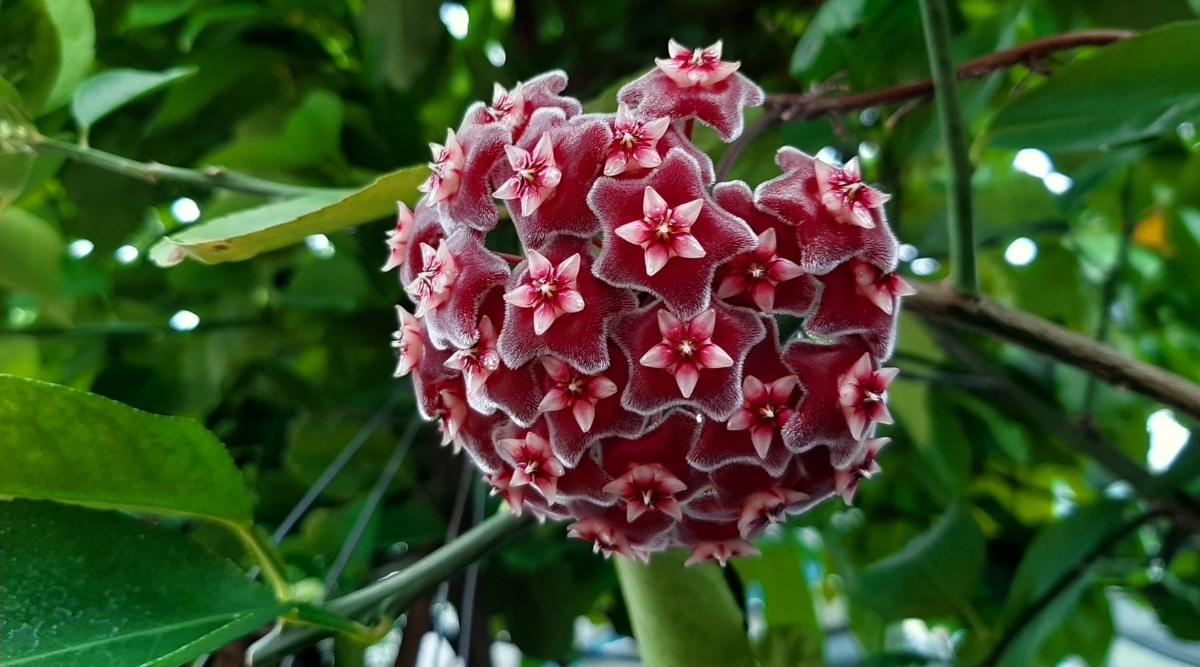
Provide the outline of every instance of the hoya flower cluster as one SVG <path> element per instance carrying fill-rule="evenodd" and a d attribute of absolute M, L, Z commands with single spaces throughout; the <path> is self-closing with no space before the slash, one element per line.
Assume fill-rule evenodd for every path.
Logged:
<path fill-rule="evenodd" d="M 721 56 L 721 43 L 693 51 L 673 42 L 654 70 L 620 89 L 616 114 L 584 114 L 578 101 L 564 95 L 566 74 L 552 71 L 507 90 L 497 85 L 491 104 L 477 103 L 434 150 L 430 175 L 413 210 L 401 204 L 386 269 L 397 268 L 414 310 L 399 309 L 397 377 L 411 373 L 422 416 L 440 424 L 443 442 L 465 450 L 515 512 L 571 522 L 569 534 L 593 542 L 598 551 L 640 558 L 673 545 L 692 548 L 692 562 L 754 552 L 748 541 L 772 524 L 837 494 L 849 502 L 859 481 L 877 471 L 876 456 L 887 439 L 875 437 L 875 424 L 891 422 L 885 399 L 896 369 L 880 367 L 891 352 L 899 299 L 911 289 L 895 272 L 897 246 L 882 208 L 888 197 L 864 183 L 856 160 L 834 167 L 790 147 L 778 151 L 781 175 L 754 188 L 741 181 L 716 183 L 712 161 L 690 141 L 695 120 L 730 142 L 742 132 L 744 107 L 763 104 L 763 92 Z M 519 255 L 496 248 L 514 229 L 521 246 Z"/>

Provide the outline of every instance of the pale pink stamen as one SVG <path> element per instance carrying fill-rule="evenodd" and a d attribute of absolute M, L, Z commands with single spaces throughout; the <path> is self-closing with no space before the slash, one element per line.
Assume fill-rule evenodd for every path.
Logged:
<path fill-rule="evenodd" d="M 885 313 L 889 315 L 893 315 L 895 302 L 899 297 L 908 296 L 916 293 L 915 289 L 897 273 L 884 273 L 869 263 L 860 261 L 856 261 L 853 268 L 857 293 L 868 299 Z"/>
<path fill-rule="evenodd" d="M 862 178 L 858 157 L 853 157 L 841 169 L 818 160 L 814 162 L 819 192 L 824 206 L 842 222 L 868 229 L 876 227 L 872 211 L 880 208 L 890 199 L 890 195 L 881 192 L 865 184 Z"/>
<path fill-rule="evenodd" d="M 396 310 L 399 326 L 398 330 L 392 333 L 392 347 L 398 351 L 398 362 L 393 377 L 401 377 L 406 375 L 421 361 L 423 354 L 423 339 L 422 328 L 419 320 L 401 306 L 397 305 Z"/>
<path fill-rule="evenodd" d="M 750 430 L 751 440 L 756 452 L 761 458 L 765 459 L 775 435 L 792 415 L 791 396 L 799 383 L 798 376 L 790 375 L 778 379 L 769 384 L 764 383 L 754 376 L 747 376 L 743 382 L 743 404 L 728 420 L 727 429 L 733 431 Z"/>
<path fill-rule="evenodd" d="M 774 228 L 769 228 L 758 235 L 758 247 L 747 256 L 738 258 L 730 263 L 730 270 L 719 286 L 717 296 L 722 299 L 741 294 L 748 294 L 761 311 L 769 314 L 773 313 L 776 291 L 776 286 L 780 283 L 800 277 L 804 273 L 799 265 L 792 261 L 778 256 L 776 232 Z"/>
<path fill-rule="evenodd" d="M 626 503 L 627 513 L 627 521 L 631 523 L 647 511 L 659 511 L 677 520 L 682 520 L 682 510 L 675 496 L 688 488 L 681 480 L 660 464 L 641 464 L 633 467 L 624 475 L 605 486 L 603 491 L 617 496 Z"/>
<path fill-rule="evenodd" d="M 445 144 L 441 145 L 434 143 L 429 144 L 434 160 L 428 165 L 431 170 L 430 177 L 417 189 L 426 194 L 426 204 L 432 206 L 453 196 L 459 188 L 462 170 L 465 165 L 465 153 L 452 129 L 448 129 Z"/>
<path fill-rule="evenodd" d="M 436 249 L 425 243 L 421 243 L 422 266 L 414 280 L 405 286 L 405 290 L 419 304 L 414 315 L 418 318 L 439 307 L 448 299 L 451 288 L 458 275 L 458 268 L 446 242 L 442 239 Z"/>
<path fill-rule="evenodd" d="M 659 166 L 663 160 L 657 150 L 657 143 L 669 128 L 670 117 L 662 117 L 648 121 L 637 119 L 625 104 L 621 103 L 618 108 L 613 128 L 613 142 L 609 149 L 604 168 L 604 175 L 615 176 L 637 167 L 649 169 Z"/>
<path fill-rule="evenodd" d="M 514 145 L 505 146 L 508 161 L 515 173 L 496 190 L 494 197 L 507 200 L 519 200 L 522 217 L 530 215 L 547 199 L 551 196 L 561 180 L 561 170 L 557 167 L 550 136 L 544 133 L 531 152 Z"/>
<path fill-rule="evenodd" d="M 386 232 L 386 242 L 389 252 L 388 257 L 381 271 L 387 272 L 400 266 L 405 262 L 408 247 L 414 227 L 414 218 L 410 209 L 403 202 L 397 201 L 397 218 L 395 228 Z"/>
<path fill-rule="evenodd" d="M 469 348 L 455 351 L 444 363 L 445 367 L 462 371 L 468 393 L 475 394 L 500 365 L 500 359 L 496 348 L 497 332 L 489 316 L 484 316 L 479 322 L 477 330 L 478 338 L 477 342 Z"/>
<path fill-rule="evenodd" d="M 603 375 L 588 376 L 579 373 L 569 365 L 553 357 L 542 357 L 542 365 L 554 384 L 541 401 L 538 408 L 542 412 L 552 412 L 570 408 L 580 431 L 586 433 L 590 431 L 595 417 L 595 407 L 598 401 L 617 394 L 617 385 Z"/>
<path fill-rule="evenodd" d="M 565 472 L 564 466 L 554 457 L 548 441 L 536 433 L 530 432 L 522 439 L 503 438 L 496 443 L 510 455 L 514 462 L 514 471 L 510 482 L 510 486 L 522 486 L 529 485 L 537 488 L 549 504 L 555 502 L 557 490 L 557 481 Z"/>

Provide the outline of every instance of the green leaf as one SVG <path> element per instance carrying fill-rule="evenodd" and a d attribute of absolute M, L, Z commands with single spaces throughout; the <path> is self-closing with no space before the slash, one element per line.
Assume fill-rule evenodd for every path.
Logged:
<path fill-rule="evenodd" d="M 27 497 L 142 512 L 205 517 L 243 528 L 251 523 L 251 499 L 240 473 L 222 444 L 199 424 L 187 419 L 151 415 L 96 395 L 53 384 L 9 376 L 0 376 L 0 462 L 0 497 Z"/>
<path fill-rule="evenodd" d="M 5 15 L 0 27 L 0 73 L 12 82 L 24 97 L 31 115 L 38 116 L 56 109 L 69 100 L 72 92 L 86 74 L 93 61 L 95 36 L 91 6 L 86 0 L 31 0 L 9 9 L 5 2 Z"/>
<path fill-rule="evenodd" d="M 29 292 L 47 300 L 57 297 L 63 278 L 61 263 L 65 250 L 64 242 L 57 231 L 47 222 L 21 209 L 13 208 L 0 212 L 0 286 Z"/>
<path fill-rule="evenodd" d="M 97 511 L 45 502 L 17 500 L 0 503 L 0 541 L 4 546 L 0 564 L 0 602 L 5 620 L 0 631 L 0 662 L 7 667 L 56 667 L 61 665 L 172 666 L 186 663 L 260 627 L 287 610 L 287 605 L 277 602 L 268 589 L 247 579 L 241 570 L 178 533 L 115 512 Z"/>
<path fill-rule="evenodd" d="M 172 266 L 187 257 L 209 264 L 243 260 L 296 243 L 313 234 L 334 232 L 385 217 L 394 212 L 397 200 L 415 200 L 417 189 L 428 173 L 424 166 L 413 166 L 384 175 L 357 191 L 332 190 L 237 212 L 190 228 L 173 236 L 162 239 L 150 251 L 152 259 L 160 266 Z"/>
<path fill-rule="evenodd" d="M 827 48 L 830 39 L 844 35 L 861 22 L 867 0 L 832 0 L 821 5 L 796 46 L 791 59 L 790 70 L 793 75 L 805 75 L 824 57 L 828 57 L 834 50 Z"/>
<path fill-rule="evenodd" d="M 1128 501 L 1120 500 L 1106 500 L 1092 505 L 1078 508 L 1073 514 L 1048 525 L 1039 532 L 1025 553 L 1015 573 L 1006 604 L 1006 612 L 1011 617 L 1049 590 L 1053 583 L 1074 567 L 1108 535 L 1119 524 Z"/>
<path fill-rule="evenodd" d="M 914 539 L 901 551 L 869 565 L 860 572 L 857 586 L 859 598 L 886 618 L 923 617 L 944 614 L 963 613 L 969 606 L 984 563 L 985 541 L 979 526 L 961 505 L 955 504 L 927 532 Z"/>
<path fill-rule="evenodd" d="M 198 71 L 193 67 L 176 67 L 159 72 L 130 69 L 115 69 L 104 71 L 89 78 L 75 91 L 71 106 L 71 112 L 77 124 L 82 128 L 89 127 L 113 111 L 143 96 L 161 89 Z"/>
<path fill-rule="evenodd" d="M 1105 48 L 1092 57 L 1076 61 L 1056 71 L 1048 81 L 1013 100 L 996 115 L 987 138 L 992 145 L 1013 148 L 1034 146 L 1051 152 L 1085 150 L 1132 141 L 1172 130 L 1177 123 L 1200 112 L 1200 98 L 1194 93 L 1200 86 L 1200 51 L 1194 47 L 1200 38 L 1200 22 L 1183 22 L 1147 32 Z"/>
<path fill-rule="evenodd" d="M 814 602 L 804 570 L 804 561 L 800 546 L 792 540 L 778 543 L 766 543 L 762 541 L 757 545 L 762 552 L 761 556 L 754 558 L 735 559 L 732 563 L 742 580 L 748 583 L 757 582 L 763 587 L 765 619 L 769 627 L 790 625 L 800 627 L 807 636 L 819 638 L 824 634 L 817 620 Z"/>
<path fill-rule="evenodd" d="M 743 617 L 717 566 L 709 563 L 688 567 L 684 567 L 685 551 L 675 550 L 655 555 L 648 565 L 625 558 L 614 559 L 642 659 L 647 667 L 693 667 L 697 665 L 721 665 L 725 667 L 753 666 L 755 659 L 743 627 Z"/>

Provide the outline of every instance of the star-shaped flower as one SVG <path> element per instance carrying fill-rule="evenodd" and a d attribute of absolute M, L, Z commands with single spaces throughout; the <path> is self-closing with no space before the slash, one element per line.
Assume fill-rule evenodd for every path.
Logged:
<path fill-rule="evenodd" d="M 386 241 L 389 251 L 388 257 L 381 271 L 387 272 L 403 264 L 407 257 L 407 248 L 414 229 L 414 218 L 412 212 L 403 202 L 397 201 L 397 219 L 395 228 L 386 232 Z"/>
<path fill-rule="evenodd" d="M 755 192 L 756 206 L 776 215 L 794 228 L 800 251 L 798 262 L 805 272 L 824 275 L 840 264 L 856 256 L 886 270 L 894 270 L 897 262 L 897 243 L 889 228 L 882 208 L 869 209 L 874 224 L 869 228 L 854 224 L 846 224 L 823 204 L 815 159 L 793 148 L 785 147 L 776 154 L 776 161 L 784 171 L 783 175 L 759 185 Z"/>
<path fill-rule="evenodd" d="M 754 493 L 745 500 L 738 524 L 740 534 L 747 539 L 759 535 L 770 525 L 786 521 L 787 515 L 798 510 L 798 506 L 810 498 L 808 494 L 787 488 L 777 487 Z"/>
<path fill-rule="evenodd" d="M 899 371 L 895 368 L 882 368 L 876 369 L 869 353 L 864 353 L 851 368 L 839 377 L 839 402 L 852 437 L 856 440 L 861 440 L 871 424 L 876 423 L 892 424 L 893 422 L 887 406 L 887 388 Z"/>
<path fill-rule="evenodd" d="M 618 390 L 617 385 L 603 375 L 587 376 L 578 373 L 566 363 L 552 357 L 542 357 L 542 364 L 547 374 L 554 384 L 546 393 L 539 405 L 539 410 L 543 412 L 553 412 L 569 408 L 573 415 L 581 432 L 586 433 L 591 429 L 595 415 L 595 406 L 598 401 L 613 396 Z"/>
<path fill-rule="evenodd" d="M 521 216 L 530 216 L 547 199 L 551 196 L 561 180 L 562 174 L 556 163 L 551 141 L 548 135 L 543 134 L 531 152 L 514 145 L 505 146 L 506 155 L 514 174 L 497 189 L 494 196 L 501 199 L 512 200 L 519 200 Z"/>
<path fill-rule="evenodd" d="M 890 199 L 890 195 L 881 192 L 867 185 L 863 181 L 858 157 L 854 156 L 841 168 L 830 165 L 820 160 L 815 161 L 814 166 L 822 204 L 841 222 L 869 229 L 875 226 L 875 217 L 873 211 L 881 208 Z"/>
<path fill-rule="evenodd" d="M 793 394 L 799 382 L 797 375 L 784 376 L 769 383 L 765 383 L 754 376 L 747 375 L 742 385 L 744 401 L 742 407 L 735 411 L 726 424 L 729 431 L 748 430 L 755 450 L 761 458 L 766 458 L 770 446 L 778 430 L 792 415 Z"/>
<path fill-rule="evenodd" d="M 883 360 L 890 356 L 897 322 L 897 306 L 900 297 L 913 293 L 911 286 L 895 273 L 886 274 L 867 262 L 853 259 L 818 278 L 823 285 L 822 296 L 816 312 L 806 323 L 806 330 L 818 336 L 833 337 L 851 334 L 861 335 L 869 344 L 872 354 Z"/>
<path fill-rule="evenodd" d="M 511 130 L 523 125 L 526 119 L 526 105 L 522 89 L 522 84 L 518 82 L 511 90 L 507 90 L 498 82 L 493 85 L 492 103 L 486 107 L 486 111 L 493 121 L 507 125 Z"/>
<path fill-rule="evenodd" d="M 553 355 L 590 374 L 599 373 L 610 365 L 606 341 L 610 319 L 637 306 L 631 291 L 610 286 L 594 276 L 589 241 L 568 236 L 557 236 L 540 251 L 529 251 L 526 262 L 516 267 L 507 285 L 505 322 L 500 339 L 500 352 L 507 365 L 516 368 L 544 355 Z M 562 311 L 551 311 L 544 307 L 550 302 L 542 296 L 548 285 L 553 292 L 556 304 Z M 547 265 L 559 272 L 551 283 L 541 282 L 533 274 L 544 276 Z M 544 328 L 538 332 L 539 307 Z M 535 298 L 531 307 L 523 306 L 531 295 Z M 559 299 L 565 289 L 567 297 Z M 535 255 L 544 258 L 536 261 Z"/>
<path fill-rule="evenodd" d="M 558 479 L 566 472 L 562 464 L 554 457 L 548 440 L 531 430 L 522 438 L 508 438 L 500 439 L 497 444 L 500 452 L 514 468 L 509 486 L 519 486 L 530 485 L 537 489 L 549 503 L 555 503 Z"/>
<path fill-rule="evenodd" d="M 642 289 L 661 297 L 676 314 L 684 318 L 692 318 L 709 308 L 711 293 L 696 286 L 710 284 L 718 267 L 736 255 L 757 247 L 757 238 L 745 222 L 722 209 L 707 193 L 697 162 L 680 149 L 672 149 L 659 167 L 636 179 L 600 178 L 587 198 L 591 207 L 599 218 L 604 230 L 604 245 L 592 272 L 612 285 Z"/>
<path fill-rule="evenodd" d="M 607 356 L 621 362 L 593 374 L 585 373 L 554 357 L 544 356 L 535 369 L 543 392 L 539 408 L 547 425 L 552 448 L 559 459 L 569 466 L 575 466 L 591 447 L 608 437 L 637 437 L 645 430 L 647 418 L 627 410 L 620 403 L 619 394 L 628 382 L 628 370 L 625 365 L 623 354 L 610 342 Z"/>
<path fill-rule="evenodd" d="M 883 471 L 876 459 L 882 448 L 890 442 L 889 437 L 867 439 L 858 457 L 850 462 L 845 468 L 839 468 L 834 471 L 834 481 L 835 491 L 847 505 L 852 504 L 859 482 L 864 479 L 868 479 Z"/>
<path fill-rule="evenodd" d="M 779 476 L 794 457 L 782 443 L 778 432 L 794 411 L 802 392 L 795 384 L 785 397 L 783 391 L 794 377 L 783 362 L 778 341 L 778 328 L 773 319 L 764 319 L 767 331 L 763 340 L 754 346 L 747 355 L 743 366 L 742 403 L 730 416 L 728 420 L 706 420 L 699 439 L 688 455 L 688 462 L 700 470 L 711 471 L 736 463 L 743 463 L 761 468 L 771 475 Z M 761 397 L 756 393 L 757 385 L 761 385 L 767 394 Z M 748 392 L 744 390 L 751 377 L 755 378 Z M 753 417 L 746 426 L 741 425 L 749 415 Z M 777 384 L 776 391 L 771 393 L 767 388 Z M 764 408 L 768 408 L 772 415 L 764 414 Z M 750 401 L 751 397 L 761 400 Z"/>
<path fill-rule="evenodd" d="M 749 543 L 741 539 L 733 539 L 714 542 L 704 542 L 695 546 L 690 556 L 685 562 L 685 566 L 691 566 L 708 561 L 715 561 L 722 567 L 726 566 L 729 559 L 735 557 L 754 556 L 762 554 L 759 550 Z"/>
<path fill-rule="evenodd" d="M 648 118 L 666 116 L 676 121 L 695 117 L 713 128 L 724 141 L 731 141 L 742 133 L 744 106 L 760 106 L 765 98 L 762 90 L 743 75 L 736 73 L 737 63 L 721 61 L 720 42 L 706 49 L 688 50 L 672 41 L 669 46 L 670 59 L 658 59 L 658 67 L 622 88 L 618 94 L 618 99 Z"/>
<path fill-rule="evenodd" d="M 617 227 L 613 232 L 619 237 L 630 243 L 640 246 L 645 250 L 645 268 L 647 276 L 655 276 L 672 257 L 692 258 L 703 258 L 707 252 L 690 231 L 698 216 L 704 203 L 700 198 L 670 206 L 650 185 L 644 189 L 642 218 Z"/>
<path fill-rule="evenodd" d="M 690 49 L 671 39 L 668 44 L 669 59 L 655 58 L 656 66 L 680 87 L 687 88 L 698 86 L 704 88 L 711 88 L 733 74 L 740 66 L 740 62 L 730 62 L 721 60 L 723 46 L 720 40 L 705 48 Z"/>
<path fill-rule="evenodd" d="M 545 108 L 557 109 L 564 113 L 566 118 L 571 118 L 582 113 L 582 104 L 576 99 L 562 94 L 568 83 L 567 75 L 561 70 L 552 70 L 524 82 L 518 82 L 509 90 L 498 84 L 494 85 L 491 104 L 475 103 L 466 111 L 462 125 L 463 129 L 473 126 L 493 124 L 510 131 L 514 142 L 520 140 L 528 127 L 529 120 L 537 110 Z"/>
<path fill-rule="evenodd" d="M 440 222 L 440 217 L 436 209 L 425 205 L 428 196 L 423 196 L 414 208 L 412 229 L 405 244 L 405 257 L 399 264 L 399 281 L 402 286 L 411 283 L 422 269 L 423 260 L 421 248 L 422 243 L 436 249 L 438 245 L 446 236 Z"/>
<path fill-rule="evenodd" d="M 423 335 L 423 327 L 418 319 L 401 306 L 397 305 L 396 310 L 399 327 L 392 335 L 392 348 L 397 350 L 398 360 L 393 376 L 398 378 L 407 375 L 422 359 L 424 346 Z"/>
<path fill-rule="evenodd" d="M 453 129 L 447 129 L 445 144 L 429 143 L 433 159 L 428 165 L 431 171 L 427 180 L 417 189 L 427 195 L 425 199 L 426 205 L 432 206 L 451 197 L 458 191 L 466 156 Z"/>
<path fill-rule="evenodd" d="M 640 365 L 662 369 L 674 375 L 681 395 L 688 399 L 694 391 L 702 369 L 721 369 L 733 366 L 734 361 L 724 349 L 711 341 L 716 322 L 716 311 L 711 309 L 689 321 L 682 321 L 665 309 L 658 309 L 657 316 L 662 340 L 645 352 L 639 360 Z"/>
<path fill-rule="evenodd" d="M 443 228 L 450 234 L 464 227 L 469 227 L 482 232 L 491 231 L 500 220 L 493 196 L 491 174 L 498 163 L 504 160 L 506 147 L 511 145 L 511 131 L 501 123 L 463 127 L 456 136 L 464 156 L 459 174 L 457 188 L 451 193 L 435 200 Z"/>
<path fill-rule="evenodd" d="M 499 355 L 496 350 L 497 332 L 489 317 L 485 315 L 479 322 L 477 341 L 468 348 L 456 350 L 443 364 L 448 368 L 455 369 L 463 373 L 468 394 L 473 394 L 479 391 L 490 376 L 500 365 Z"/>
<path fill-rule="evenodd" d="M 481 235 L 465 227 L 442 241 L 429 262 L 427 267 L 409 287 L 409 292 L 419 299 L 418 316 L 423 316 L 429 333 L 428 341 L 440 350 L 450 346 L 460 349 L 470 348 L 478 339 L 478 327 L 483 303 L 493 290 L 504 285 L 509 277 L 508 265 L 505 261 L 484 247 Z M 502 309 L 492 316 L 493 323 L 501 322 Z M 447 273 L 446 266 L 452 266 L 454 271 Z"/>
<path fill-rule="evenodd" d="M 656 303 L 626 316 L 614 328 L 614 338 L 633 362 L 630 383 L 622 398 L 622 405 L 640 414 L 651 414 L 674 405 L 695 406 L 713 418 L 723 420 L 741 404 L 740 382 L 742 361 L 748 350 L 765 335 L 764 325 L 753 314 L 718 306 L 690 319 L 683 319 Z"/>
<path fill-rule="evenodd" d="M 636 465 L 625 474 L 604 487 L 603 491 L 614 495 L 624 502 L 627 510 L 626 520 L 631 523 L 647 511 L 658 511 L 677 520 L 682 519 L 682 512 L 676 495 L 686 490 L 687 486 L 668 470 L 659 464 L 652 463 Z"/>
<path fill-rule="evenodd" d="M 518 197 L 509 201 L 508 208 L 522 242 L 527 247 L 540 249 L 554 235 L 568 235 L 591 239 L 600 229 L 599 222 L 587 204 L 587 196 L 597 178 L 612 138 L 612 131 L 608 121 L 602 116 L 590 114 L 568 119 L 559 108 L 538 109 L 529 120 L 521 138 L 516 144 L 517 148 L 530 151 L 532 157 L 542 149 L 559 173 L 558 182 L 534 208 L 525 209 L 525 199 Z M 524 183 L 516 166 L 502 161 L 491 174 L 495 183 Z M 526 190 L 535 199 L 540 191 L 531 187 Z M 505 195 L 503 185 L 496 196 Z"/>
<path fill-rule="evenodd" d="M 614 553 L 627 557 L 635 557 L 628 539 L 622 531 L 601 518 L 586 518 L 574 523 L 568 527 L 568 536 L 593 543 L 593 553 L 601 554 L 606 559 L 610 558 Z"/>
<path fill-rule="evenodd" d="M 829 446 L 831 457 L 838 458 L 859 447 L 859 441 L 852 434 L 840 401 L 841 379 L 868 350 L 867 344 L 858 336 L 847 336 L 836 340 L 831 344 L 821 344 L 803 340 L 793 341 L 784 349 L 783 358 L 788 368 L 799 377 L 804 396 L 782 429 L 783 444 L 794 453 L 800 453 L 822 445 Z"/>
<path fill-rule="evenodd" d="M 415 316 L 419 318 L 444 304 L 449 297 L 451 288 L 458 276 L 457 264 L 447 243 L 443 240 L 438 245 L 436 249 L 423 242 L 420 246 L 422 258 L 421 267 L 414 280 L 405 286 L 405 290 L 417 304 Z"/>
<path fill-rule="evenodd" d="M 572 254 L 556 266 L 535 250 L 529 250 L 527 257 L 527 272 L 522 282 L 504 295 L 505 301 L 519 308 L 534 309 L 533 330 L 538 335 L 544 334 L 561 314 L 576 313 L 584 309 L 586 303 L 576 287 L 581 260 L 579 253 Z"/>
<path fill-rule="evenodd" d="M 603 173 L 607 176 L 615 176 L 638 167 L 650 169 L 661 165 L 662 157 L 657 149 L 658 141 L 666 132 L 670 125 L 670 118 L 665 116 L 649 120 L 642 120 L 632 112 L 626 104 L 620 102 L 613 125 L 613 140 L 608 150 Z"/>
<path fill-rule="evenodd" d="M 777 244 L 775 229 L 767 229 L 759 234 L 757 248 L 747 255 L 735 259 L 731 262 L 727 273 L 719 286 L 717 296 L 721 298 L 728 298 L 739 295 L 748 295 L 760 310 L 768 314 L 773 314 L 777 288 L 780 283 L 802 277 L 804 273 L 796 262 L 780 257 L 776 252 Z"/>

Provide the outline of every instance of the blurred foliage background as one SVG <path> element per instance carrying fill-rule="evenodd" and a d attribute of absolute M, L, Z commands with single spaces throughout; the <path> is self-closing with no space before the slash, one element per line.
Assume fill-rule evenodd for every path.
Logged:
<path fill-rule="evenodd" d="M 1070 447 L 1071 431 L 1101 435 L 1156 474 L 1168 469 L 1196 489 L 1197 453 L 1185 417 L 1025 351 L 970 337 L 950 339 L 905 315 L 896 363 L 903 371 L 890 396 L 897 419 L 880 477 L 862 486 L 853 508 L 831 502 L 760 540 L 764 557 L 738 561 L 728 572 L 764 665 L 929 664 L 981 660 L 1016 625 L 1003 665 L 1200 665 L 1200 562 L 1195 535 L 1173 523 L 1149 521 L 1097 559 L 1092 548 L 1144 505 L 1131 488 Z M 85 136 L 90 146 L 136 159 L 185 166 L 218 165 L 280 182 L 349 188 L 402 165 L 419 164 L 471 101 L 490 97 L 493 80 L 507 85 L 554 67 L 570 73 L 570 93 L 585 101 L 608 94 L 664 53 L 668 36 L 694 46 L 724 38 L 726 54 L 770 92 L 864 91 L 926 77 L 928 66 L 916 2 L 880 0 L 813 2 L 606 2 L 370 0 L 95 0 L 74 33 L 48 18 L 40 0 L 5 0 L 0 10 L 0 75 L 27 100 L 44 100 L 36 121 L 43 135 L 78 139 L 67 103 L 78 80 L 108 69 L 182 70 L 166 85 L 94 123 Z M 145 251 L 164 234 L 259 202 L 249 195 L 146 182 L 44 154 L 19 165 L 9 155 L 0 162 L 0 371 L 67 384 L 153 412 L 199 419 L 228 444 L 254 491 L 258 522 L 276 527 L 322 470 L 357 435 L 367 443 L 281 547 L 293 579 L 323 580 L 400 432 L 416 417 L 408 382 L 391 379 L 396 278 L 383 274 L 385 220 L 239 263 L 156 268 Z M 974 181 L 982 283 L 989 296 L 1083 333 L 1103 331 L 1111 345 L 1200 382 L 1200 155 L 1198 90 L 1152 131 L 1093 144 L 988 142 L 982 134 L 1009 99 L 1040 86 L 1060 63 L 1091 54 L 1086 48 L 962 84 L 960 91 L 976 144 Z M 454 638 L 468 609 L 475 633 L 470 664 L 618 663 L 636 660 L 613 567 L 548 524 L 531 531 L 482 566 L 477 589 L 457 580 L 409 614 L 410 627 Z M 889 209 L 910 278 L 939 279 L 945 263 L 944 171 L 931 104 L 774 126 L 747 148 L 731 175 L 755 183 L 776 173 L 772 155 L 785 142 L 832 159 L 860 156 L 870 177 L 894 195 Z M 346 592 L 443 542 L 482 515 L 482 495 L 455 458 L 424 431 L 337 584 Z M 1144 30 L 1197 16 L 1195 0 L 965 0 L 953 4 L 954 51 L 960 61 L 1040 37 L 1094 26 Z M 48 90 L 41 72 L 61 50 L 60 70 L 81 66 L 76 82 Z M 249 561 L 217 531 L 193 526 L 192 536 L 218 552 Z M 1056 424 L 1004 397 L 1005 385 L 1054 412 Z M 1026 610 L 1072 571 L 1069 585 L 1031 620 Z M 95 62 L 70 63 L 87 39 L 94 39 Z M 1134 105 L 1180 90 L 1130 92 Z M 381 659 L 415 664 L 412 642 L 395 657 Z M 314 649 L 298 665 L 329 660 Z"/>

